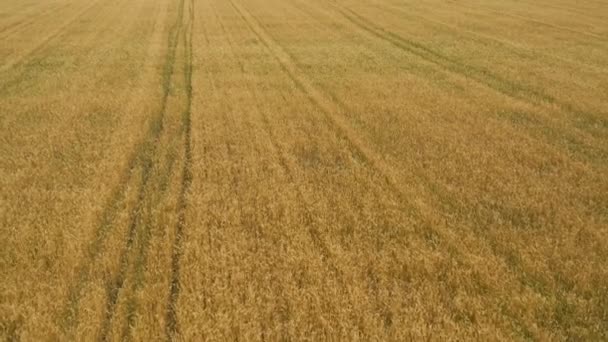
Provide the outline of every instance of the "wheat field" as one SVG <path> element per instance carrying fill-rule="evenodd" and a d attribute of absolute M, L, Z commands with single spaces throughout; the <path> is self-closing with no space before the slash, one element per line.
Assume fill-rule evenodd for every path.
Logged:
<path fill-rule="evenodd" d="M 608 3 L 600 0 L 331 0 L 2 0 L 0 12 L 0 340 L 132 340 L 136 341 L 265 340 L 357 341 L 402 340 L 608 340 Z"/>

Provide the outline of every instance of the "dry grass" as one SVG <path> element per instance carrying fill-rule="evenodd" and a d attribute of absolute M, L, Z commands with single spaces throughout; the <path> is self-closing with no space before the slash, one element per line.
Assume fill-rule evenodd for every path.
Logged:
<path fill-rule="evenodd" d="M 606 340 L 608 332 L 608 6 L 597 0 L 486 1 L 304 0 L 50 0 L 42 2 L 9 0 L 0 3 L 0 325 L 1 340 L 280 340 L 471 340 Z"/>

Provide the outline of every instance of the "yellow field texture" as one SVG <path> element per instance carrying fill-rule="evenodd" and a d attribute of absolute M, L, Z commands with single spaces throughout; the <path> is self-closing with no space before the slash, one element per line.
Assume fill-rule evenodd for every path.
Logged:
<path fill-rule="evenodd" d="M 608 3 L 600 0 L 334 0 L 4 0 L 0 2 L 0 340 L 187 340 L 487 340 L 608 340 Z"/>

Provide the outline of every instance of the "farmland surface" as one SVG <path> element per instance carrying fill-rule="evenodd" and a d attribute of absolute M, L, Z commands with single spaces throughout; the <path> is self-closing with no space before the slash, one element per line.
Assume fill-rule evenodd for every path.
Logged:
<path fill-rule="evenodd" d="M 597 0 L 334 0 L 2 0 L 0 10 L 0 340 L 186 340 L 608 340 L 608 2 Z"/>

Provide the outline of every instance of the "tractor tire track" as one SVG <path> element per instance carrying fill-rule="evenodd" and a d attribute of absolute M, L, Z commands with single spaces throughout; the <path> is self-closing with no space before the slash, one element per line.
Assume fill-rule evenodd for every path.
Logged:
<path fill-rule="evenodd" d="M 428 188 L 432 189 L 432 201 L 442 203 L 442 209 L 453 214 L 456 218 L 460 208 L 452 206 L 452 203 L 458 203 L 458 199 L 453 197 L 449 192 L 438 184 L 434 184 L 423 174 L 417 173 L 416 175 L 419 180 L 425 184 Z M 471 231 L 476 231 L 482 237 L 477 240 L 484 241 L 497 257 L 505 261 L 505 264 L 509 264 L 509 261 L 513 256 L 501 246 L 497 245 L 496 243 L 488 233 L 474 229 L 472 225 L 484 225 L 481 221 L 470 222 L 466 221 L 461 221 L 457 223 Z M 534 276 L 534 275 L 524 271 L 520 265 L 511 266 L 514 274 L 524 286 L 541 295 L 547 294 L 543 289 L 548 286 Z M 348 106 L 330 94 L 336 103 L 338 103 L 341 107 L 348 108 Z M 426 215 L 422 212 L 422 216 L 418 216 L 428 225 L 430 221 L 426 219 Z M 560 283 L 560 289 L 564 290 L 567 288 Z M 431 229 L 435 232 L 439 234 L 435 229 Z"/>
<path fill-rule="evenodd" d="M 389 43 L 397 48 L 414 55 L 437 66 L 445 71 L 471 79 L 510 98 L 517 99 L 536 106 L 554 105 L 564 112 L 577 116 L 584 116 L 593 121 L 597 121 L 600 125 L 608 127 L 608 121 L 594 113 L 585 112 L 568 103 L 563 102 L 556 98 L 539 90 L 533 89 L 525 85 L 513 82 L 486 69 L 465 64 L 431 49 L 421 44 L 402 37 L 375 24 L 348 8 L 342 8 L 332 3 L 333 7 L 346 19 L 356 26 L 374 36 Z"/>
<path fill-rule="evenodd" d="M 256 22 L 251 23 L 247 18 L 253 18 L 250 14 L 231 1 L 233 5 L 251 29 L 273 54 L 277 60 L 281 63 L 284 70 L 317 107 L 326 115 L 339 134 L 350 140 L 353 153 L 361 154 L 367 164 L 378 172 L 385 180 L 386 184 L 399 200 L 405 213 L 422 222 L 425 229 L 444 240 L 445 234 L 434 227 L 439 223 L 432 220 L 432 209 L 425 203 L 418 202 L 415 206 L 409 200 L 414 194 L 405 193 L 398 185 L 395 173 L 378 157 L 361 143 L 352 130 L 341 120 L 330 113 L 346 106 L 336 99 L 329 99 L 314 87 L 313 83 L 296 71 L 297 67 L 288 54 L 259 26 L 254 26 Z M 531 275 L 527 274 L 517 276 L 522 284 L 537 293 L 543 295 L 542 290 L 529 284 Z M 507 264 L 510 257 L 505 251 L 495 249 L 496 256 Z M 488 246 L 495 246 L 495 242 L 488 236 L 484 235 L 480 239 L 486 241 Z M 319 246 L 322 252 L 322 240 L 318 240 L 313 231 L 313 242 Z M 441 191 L 435 189 L 432 196 L 445 200 L 441 195 Z M 424 183 L 429 183 L 422 175 L 418 175 Z M 512 273 L 516 275 L 519 269 L 515 268 Z M 451 227 L 449 223 L 445 222 L 446 227 Z M 468 223 L 462 222 L 464 226 L 468 227 Z M 476 231 L 469 227 L 469 231 Z M 454 238 L 450 237 L 448 241 Z"/>
<path fill-rule="evenodd" d="M 603 74 L 608 74 L 608 71 L 596 65 L 590 64 L 564 57 L 553 55 L 522 46 L 514 42 L 501 39 L 485 33 L 478 32 L 468 29 L 458 27 L 454 25 L 419 14 L 415 14 L 406 10 L 401 7 L 393 5 L 382 6 L 378 5 L 377 8 L 387 13 L 393 13 L 397 12 L 415 19 L 427 22 L 436 26 L 446 28 L 451 32 L 469 36 L 471 41 L 480 42 L 487 42 L 494 44 L 502 49 L 509 50 L 519 57 L 528 59 L 542 57 L 544 60 L 551 59 L 558 62 L 569 64 L 574 67 L 579 67 L 584 68 L 591 72 Z"/>
<path fill-rule="evenodd" d="M 177 38 L 178 42 L 181 34 L 183 45 L 183 58 L 182 62 L 183 72 L 183 79 L 185 91 L 184 108 L 181 112 L 179 138 L 175 137 L 171 140 L 183 142 L 179 148 L 183 160 L 179 190 L 177 201 L 177 221 L 175 225 L 175 235 L 171 257 L 170 297 L 171 299 L 170 308 L 175 308 L 179 291 L 179 262 L 181 255 L 183 231 L 185 226 L 185 211 L 188 203 L 186 198 L 192 177 L 191 167 L 192 163 L 191 138 L 191 114 L 192 92 L 192 43 L 193 11 L 193 5 L 191 1 L 187 24 L 183 23 L 185 5 L 183 0 L 180 4 L 180 21 L 182 27 Z M 147 258 L 147 240 L 138 257 L 135 267 L 135 279 L 131 291 L 131 296 L 128 301 L 130 311 L 127 317 L 127 322 L 123 335 L 123 339 L 128 338 L 128 331 L 136 318 L 135 313 L 136 301 L 133 295 L 143 284 L 144 276 L 143 271 Z M 166 172 L 160 182 L 161 193 L 164 193 L 162 185 L 167 183 L 171 174 Z M 171 168 L 173 161 L 169 160 L 165 168 Z M 176 322 L 174 314 L 169 316 L 170 321 Z M 150 234 L 145 234 L 149 238 Z"/>
<path fill-rule="evenodd" d="M 292 80 L 297 87 L 308 97 L 310 101 L 322 111 L 328 121 L 342 138 L 346 139 L 351 147 L 354 158 L 363 161 L 375 170 L 381 177 L 385 183 L 403 202 L 410 204 L 409 208 L 412 212 L 419 211 L 407 199 L 411 194 L 407 194 L 402 191 L 398 185 L 396 172 L 375 152 L 364 143 L 357 135 L 347 122 L 335 113 L 347 110 L 342 103 L 338 102 L 324 94 L 301 72 L 289 54 L 269 36 L 252 15 L 237 4 L 231 0 L 230 2 L 242 18 L 263 44 L 272 52 L 284 71 Z"/>
<path fill-rule="evenodd" d="M 143 268 L 146 263 L 151 233 L 151 211 L 160 201 L 165 194 L 166 184 L 172 173 L 174 160 L 169 157 L 164 168 L 157 175 L 158 169 L 154 157 L 162 152 L 157 148 L 160 144 L 160 133 L 148 146 L 148 153 L 144 153 L 144 158 L 142 162 L 142 183 L 139 190 L 135 207 L 131 216 L 126 241 L 120 253 L 119 270 L 116 276 L 108 283 L 105 314 L 101 329 L 100 340 L 108 340 L 109 332 L 112 327 L 117 307 L 118 300 L 130 275 L 134 277 L 127 301 L 128 310 L 127 319 L 121 340 L 126 340 L 128 330 L 135 317 L 132 309 L 136 304 L 131 294 L 143 283 Z M 138 248 L 134 249 L 136 242 Z"/>
<path fill-rule="evenodd" d="M 334 113 L 342 111 L 348 111 L 348 107 L 336 98 L 325 95 L 300 71 L 290 55 L 267 34 L 262 27 L 256 26 L 256 20 L 247 12 L 231 1 L 233 5 L 250 28 L 275 57 L 279 62 L 284 72 L 291 78 L 294 83 L 324 115 L 328 123 L 336 132 L 337 136 L 345 141 L 348 145 L 354 158 L 362 161 L 375 171 L 383 182 L 385 187 L 397 198 L 400 204 L 399 210 L 413 218 L 423 223 L 424 228 L 432 234 L 443 237 L 443 233 L 436 228 L 432 216 L 432 209 L 428 203 L 419 198 L 416 193 L 411 190 L 407 191 L 398 185 L 402 180 L 390 166 L 364 143 L 346 121 Z M 324 243 L 314 231 L 310 232 L 314 242 L 322 251 Z M 410 198 L 417 198 L 416 204 L 412 202 Z M 420 175 L 413 176 L 420 181 Z M 251 18 L 252 24 L 246 17 Z M 284 167 L 288 167 L 286 163 Z"/>
<path fill-rule="evenodd" d="M 417 197 L 415 193 L 403 190 L 398 184 L 401 179 L 389 164 L 362 141 L 352 127 L 340 116 L 333 114 L 342 111 L 349 111 L 348 106 L 334 96 L 326 95 L 321 91 L 301 72 L 291 56 L 267 34 L 261 26 L 257 23 L 255 18 L 231 0 L 233 6 L 252 30 L 280 63 L 282 68 L 295 84 L 325 116 L 328 122 L 336 131 L 338 136 L 348 141 L 351 152 L 356 159 L 360 159 L 376 171 L 385 184 L 399 200 L 402 205 L 402 209 L 408 214 L 427 223 L 431 222 L 428 218 L 431 209 L 429 205 L 420 201 L 414 204 L 408 199 Z M 423 175 L 415 174 L 414 176 L 419 181 L 428 182 Z"/>
<path fill-rule="evenodd" d="M 183 252 L 183 247 L 184 231 L 186 223 L 187 198 L 192 182 L 192 130 L 191 117 L 193 89 L 192 84 L 193 60 L 193 39 L 194 17 L 194 1 L 190 0 L 188 23 L 183 35 L 184 50 L 184 79 L 186 91 L 186 107 L 182 113 L 182 123 L 184 139 L 183 146 L 184 159 L 177 205 L 178 215 L 175 231 L 175 235 L 171 255 L 170 285 L 165 329 L 167 340 L 174 340 L 179 332 L 179 327 L 177 313 L 177 307 L 180 291 L 180 263 Z"/>
<path fill-rule="evenodd" d="M 65 334 L 69 332 L 78 322 L 79 302 L 87 283 L 91 281 L 93 267 L 102 253 L 106 239 L 114 228 L 114 221 L 121 211 L 128 209 L 123 203 L 130 189 L 137 180 L 136 176 L 138 168 L 142 170 L 142 180 L 140 186 L 134 185 L 138 192 L 135 209 L 131 214 L 130 224 L 128 229 L 125 248 L 128 250 L 133 243 L 135 235 L 137 216 L 141 214 L 142 199 L 150 175 L 152 160 L 149 152 L 156 148 L 154 142 L 158 140 L 162 131 L 170 88 L 170 79 L 173 72 L 173 61 L 175 53 L 173 39 L 175 32 L 169 37 L 169 45 L 163 69 L 162 80 L 163 92 L 159 111 L 152 117 L 143 140 L 136 146 L 128 160 L 126 168 L 119 180 L 118 184 L 109 199 L 102 212 L 100 223 L 95 231 L 93 240 L 89 246 L 83 262 L 78 268 L 76 279 L 70 288 L 61 325 Z M 126 261 L 126 256 L 120 256 L 121 270 L 116 278 L 112 281 L 108 290 L 109 302 L 105 307 L 113 307 L 112 302 L 117 301 L 113 297 L 124 280 L 124 265 Z M 163 33 L 159 25 L 154 25 L 153 37 Z M 175 23 L 171 30 L 175 31 Z M 146 54 L 150 56 L 151 50 Z"/>
<path fill-rule="evenodd" d="M 129 253 L 135 240 L 139 221 L 142 219 L 143 206 L 146 194 L 146 188 L 150 178 L 151 168 L 151 161 L 147 159 L 142 167 L 143 179 L 139 189 L 135 208 L 129 224 L 126 242 L 121 251 L 119 265 L 120 268 L 116 277 L 111 282 L 108 287 L 107 301 L 105 307 L 105 314 L 101 329 L 100 340 L 106 341 L 111 327 L 111 324 L 118 298 L 126 278 L 126 273 L 129 267 Z"/>
<path fill-rule="evenodd" d="M 418 43 L 404 38 L 375 24 L 348 8 L 339 7 L 334 4 L 334 8 L 346 19 L 356 26 L 379 39 L 383 40 L 404 51 L 414 55 L 447 71 L 470 78 L 495 90 L 509 97 L 520 99 L 524 99 L 530 102 L 528 97 L 521 95 L 528 93 L 540 100 L 553 103 L 557 100 L 546 95 L 524 87 L 523 85 L 512 83 L 483 69 L 462 64 L 452 59 L 426 47 Z M 539 101 L 535 100 L 534 105 Z"/>
<path fill-rule="evenodd" d="M 109 291 L 106 308 L 106 316 L 100 334 L 101 340 L 108 340 L 114 322 L 119 294 L 124 288 L 126 278 L 131 274 L 133 278 L 126 300 L 126 320 L 121 333 L 121 339 L 125 340 L 130 338 L 130 332 L 136 317 L 137 302 L 134 295 L 144 282 L 144 268 L 147 261 L 148 250 L 151 236 L 151 210 L 160 204 L 165 194 L 166 186 L 172 173 L 174 160 L 171 156 L 170 146 L 165 148 L 159 142 L 164 132 L 164 120 L 171 120 L 171 108 L 168 103 L 169 96 L 180 96 L 169 94 L 174 85 L 174 79 L 178 65 L 177 56 L 181 37 L 185 37 L 184 18 L 184 0 L 179 3 L 177 19 L 170 31 L 168 43 L 168 54 L 163 77 L 163 96 L 159 126 L 149 143 L 152 147 L 149 153 L 146 153 L 145 170 L 149 170 L 151 182 L 144 181 L 137 207 L 143 206 L 145 202 L 148 207 L 148 215 L 142 216 L 142 210 L 137 210 L 130 229 L 128 240 L 121 257 L 121 267 Z M 184 165 L 190 165 L 191 153 L 189 149 L 189 136 L 187 142 L 188 149 L 184 154 Z M 187 126 L 180 135 L 189 135 L 189 117 L 187 121 L 182 118 L 182 126 Z M 139 249 L 132 252 L 134 241 L 130 236 L 138 236 Z M 168 155 L 164 169 L 157 164 L 161 163 L 161 155 Z M 187 90 L 188 102 L 190 102 L 191 90 Z M 180 137 L 171 137 L 170 140 L 180 141 Z M 183 214 L 178 214 L 179 218 L 183 220 Z M 130 261 L 128 254 L 133 253 Z M 185 72 L 191 74 L 191 70 Z M 181 206 L 186 207 L 182 202 Z"/>
<path fill-rule="evenodd" d="M 251 88 L 249 79 L 247 79 L 247 90 L 254 98 L 256 105 L 256 112 L 261 118 L 273 150 L 277 153 L 279 163 L 284 171 L 289 181 L 295 188 L 298 197 L 304 205 L 302 206 L 305 211 L 304 224 L 308 229 L 311 240 L 321 253 L 324 260 L 332 270 L 335 275 L 340 275 L 339 269 L 332 263 L 331 253 L 318 228 L 311 209 L 311 201 L 307 198 L 296 180 L 294 169 L 289 164 L 287 157 L 287 153 L 281 148 L 276 137 L 273 132 L 267 116 L 260 111 L 259 106 L 260 102 L 255 93 Z M 232 6 L 253 33 L 256 35 L 257 39 L 267 47 L 272 56 L 277 57 L 274 51 L 269 47 L 267 43 L 250 24 L 250 23 L 241 11 L 240 7 L 230 0 Z M 218 15 L 215 14 L 226 36 L 231 37 Z M 242 70 L 244 70 L 244 66 L 240 60 L 237 60 Z M 279 61 L 281 67 L 284 67 L 280 60 Z M 290 74 L 288 74 L 289 78 L 293 80 Z M 230 41 L 231 46 L 234 44 Z"/>
<path fill-rule="evenodd" d="M 545 119 L 545 123 L 540 123 L 534 126 L 526 125 L 517 125 L 522 129 L 526 130 L 531 135 L 538 136 L 549 144 L 568 149 L 570 151 L 574 149 L 578 152 L 582 154 L 582 156 L 573 153 L 571 157 L 587 161 L 597 162 L 596 156 L 605 160 L 608 153 L 601 142 L 596 142 L 597 139 L 602 139 L 602 137 L 598 137 L 588 133 L 585 129 L 577 126 L 572 127 L 576 132 L 575 134 L 559 126 L 559 120 L 550 115 L 544 115 Z M 318 18 L 324 14 L 320 12 L 311 13 L 314 9 L 298 2 L 291 3 L 299 10 L 306 13 L 311 19 L 326 27 L 331 27 L 327 22 Z M 504 114 L 499 113 L 497 117 L 502 120 L 513 122 L 508 113 Z M 322 90 L 325 92 L 337 102 L 340 102 L 330 90 L 321 86 Z M 437 25 L 450 25 L 440 22 L 436 22 Z M 520 114 L 531 115 L 538 115 L 526 112 Z M 349 105 L 341 104 L 350 111 Z M 578 117 L 571 116 L 571 120 L 576 120 Z M 480 39 L 484 39 L 485 35 L 480 34 Z M 470 35 L 476 35 L 476 33 L 470 31 Z M 496 39 L 488 36 L 486 39 Z M 496 40 L 497 44 L 500 44 L 500 40 Z M 402 12 L 397 7 L 395 10 Z M 562 138 L 557 139 L 558 136 Z"/>
<path fill-rule="evenodd" d="M 345 139 L 355 159 L 362 160 L 374 170 L 384 182 L 389 191 L 399 199 L 403 210 L 409 214 L 424 220 L 424 215 L 420 208 L 413 205 L 409 200 L 410 194 L 405 193 L 398 185 L 397 178 L 393 170 L 359 139 L 351 128 L 344 121 L 332 113 L 345 109 L 344 105 L 334 99 L 330 99 L 316 88 L 298 69 L 291 56 L 267 34 L 252 15 L 240 6 L 231 0 L 230 3 L 250 29 L 278 62 L 283 70 L 296 86 L 309 100 L 315 106 L 320 109 L 328 123 L 336 131 L 338 138 Z M 295 178 L 293 169 L 287 159 L 286 153 L 279 145 L 267 117 L 262 114 L 262 121 L 265 126 L 274 149 L 279 152 L 279 161 L 289 180 L 295 186 L 297 194 L 304 206 L 305 213 L 303 225 L 308 227 L 308 232 L 312 242 L 321 253 L 324 262 L 340 283 L 344 284 L 344 277 L 342 272 L 334 262 L 333 254 L 328 246 L 319 229 L 319 225 L 311 209 L 313 201 L 309 200 Z"/>
<path fill-rule="evenodd" d="M 468 230 L 478 232 L 481 237 L 476 240 L 485 241 L 487 246 L 494 252 L 492 253 L 502 260 L 512 269 L 513 273 L 519 280 L 521 284 L 538 294 L 545 296 L 548 285 L 533 274 L 523 270 L 522 266 L 517 264 L 513 265 L 509 262 L 513 257 L 511 253 L 502 246 L 496 244 L 497 243 L 488 233 L 474 229 L 472 225 L 480 225 L 484 222 L 476 222 L 461 221 L 457 223 Z M 442 203 L 442 209 L 454 214 L 458 213 L 460 209 L 451 205 L 451 203 L 457 203 L 458 199 L 452 197 L 446 189 L 443 189 L 440 185 L 431 183 L 424 174 L 416 174 L 417 178 L 427 186 L 432 189 L 432 200 Z M 436 229 L 432 228 L 425 212 L 418 212 L 416 217 L 420 219 L 436 234 L 442 235 Z M 348 109 L 348 106 L 330 94 L 333 100 L 341 107 Z M 557 286 L 566 293 L 567 287 L 562 283 Z M 446 224 L 450 227 L 450 222 Z M 458 215 L 452 215 L 455 217 Z M 579 296 L 579 294 L 574 295 Z"/>
<path fill-rule="evenodd" d="M 256 93 L 251 87 L 249 78 L 245 77 L 248 91 L 253 97 L 255 101 L 255 110 L 264 126 L 271 145 L 271 150 L 273 154 L 278 156 L 279 163 L 287 176 L 290 183 L 294 186 L 299 202 L 303 204 L 302 208 L 304 209 L 303 226 L 307 228 L 307 232 L 313 245 L 320 253 L 321 260 L 328 269 L 330 273 L 342 288 L 347 288 L 345 276 L 321 231 L 319 228 L 321 225 L 313 213 L 312 209 L 314 201 L 310 200 L 305 194 L 305 192 L 296 180 L 294 166 L 288 160 L 287 154 L 278 142 L 278 140 L 273 131 L 267 115 L 260 110 L 260 104 L 261 102 Z M 385 327 L 387 329 L 392 325 L 390 309 L 387 306 L 380 304 L 377 300 L 373 306 L 378 316 L 381 317 Z M 401 190 L 390 186 L 387 190 L 398 198 L 403 204 L 403 199 L 401 196 Z M 354 154 L 361 153 L 359 150 L 352 150 L 352 140 L 350 153 Z M 339 107 L 346 108 L 343 104 L 334 99 L 334 100 Z M 276 58 L 276 54 L 269 48 L 268 53 Z M 375 286 L 373 293 L 374 296 L 378 297 L 378 291 Z M 296 84 L 298 90 L 307 93 L 304 89 Z M 223 24 L 222 27 L 227 37 L 230 37 Z M 245 70 L 240 59 L 238 64 L 241 64 L 241 70 Z M 259 36 L 257 40 L 265 44 Z M 379 171 L 372 165 L 368 163 L 374 170 Z M 379 175 L 384 175 L 381 171 Z M 364 335 L 363 331 L 359 332 Z M 250 31 L 254 32 L 250 27 Z M 313 103 L 318 107 L 318 104 Z"/>
<path fill-rule="evenodd" d="M 277 160 L 287 179 L 288 183 L 292 186 L 304 212 L 302 226 L 306 228 L 307 235 L 315 248 L 320 252 L 320 259 L 339 284 L 345 285 L 343 273 L 335 262 L 335 258 L 320 230 L 320 223 L 315 217 L 312 209 L 314 201 L 310 200 L 296 179 L 296 174 L 294 168 L 288 160 L 287 153 L 280 145 L 277 138 L 272 129 L 268 117 L 261 109 L 260 105 L 262 102 L 258 97 L 256 91 L 251 87 L 252 80 L 246 72 L 245 66 L 242 60 L 238 58 L 234 52 L 236 45 L 214 6 L 215 17 L 228 41 L 232 55 L 236 60 L 243 75 L 245 85 L 249 96 L 251 96 L 255 104 L 254 109 L 256 115 L 258 116 L 270 143 L 270 149 L 273 156 L 276 156 Z M 233 9 L 239 14 L 238 9 L 232 4 Z M 264 42 L 256 35 L 257 39 L 264 44 Z M 269 50 L 270 57 L 273 56 L 272 51 Z M 250 31 L 255 34 L 255 32 L 249 28 Z"/>

